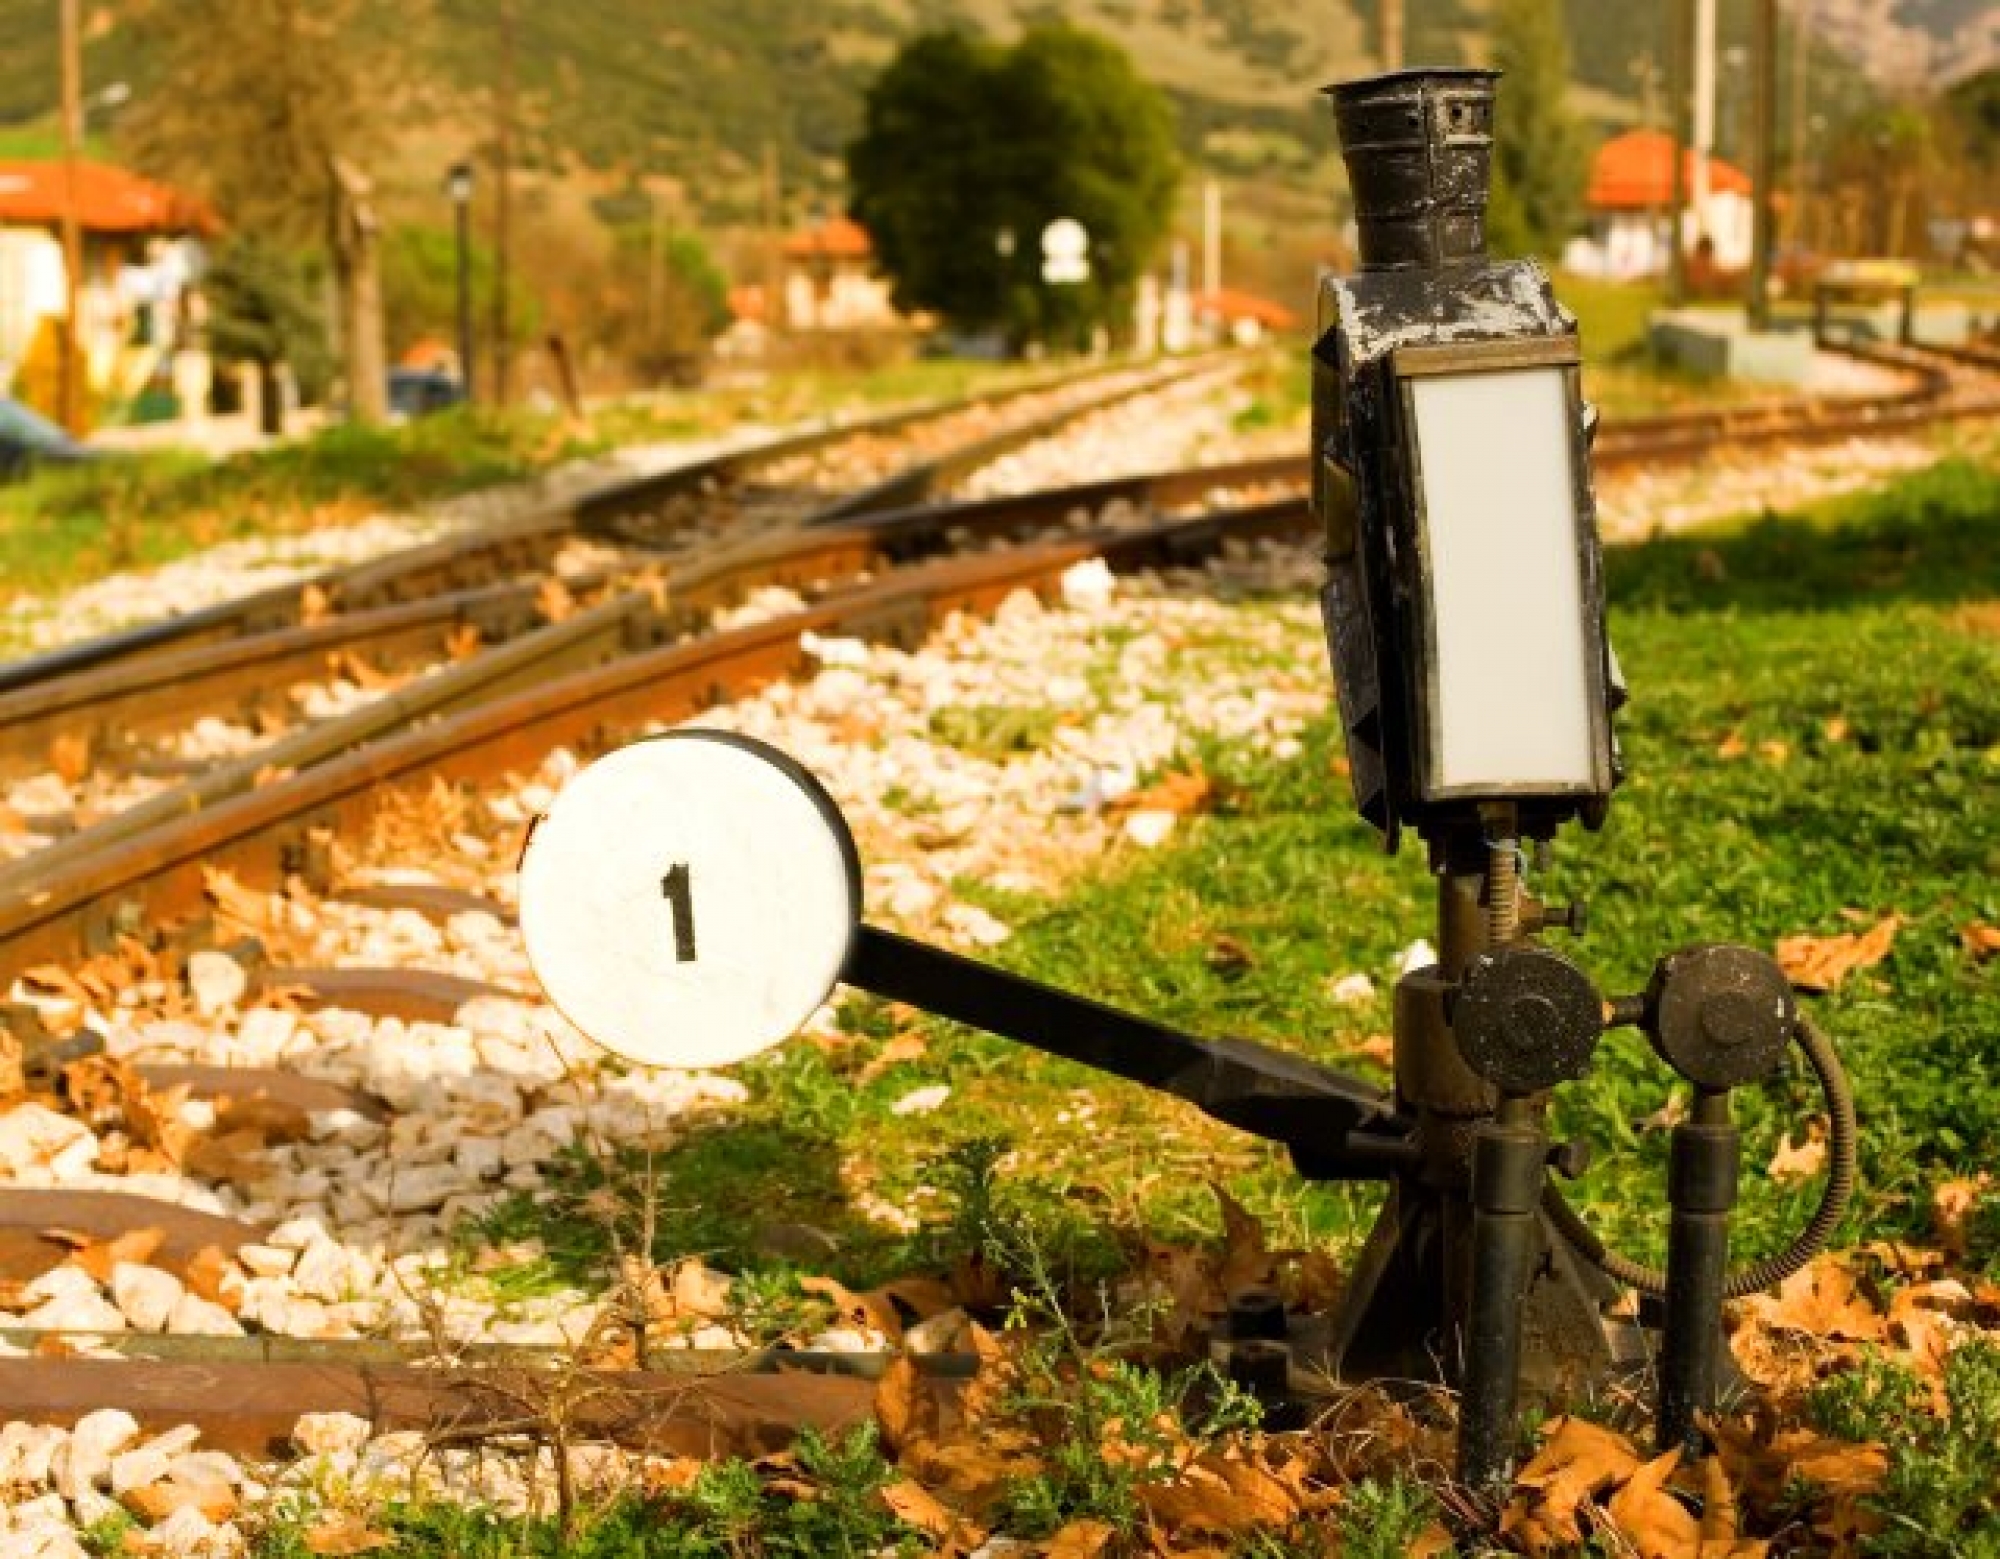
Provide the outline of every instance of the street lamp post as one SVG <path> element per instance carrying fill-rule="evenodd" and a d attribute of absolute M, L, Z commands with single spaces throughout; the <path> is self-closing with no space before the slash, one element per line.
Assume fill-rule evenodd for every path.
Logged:
<path fill-rule="evenodd" d="M 463 399 L 469 403 L 473 397 L 473 337 L 470 263 L 469 222 L 474 176 L 470 162 L 457 162 L 450 168 L 445 188 L 454 205 L 455 227 L 457 349 Z"/>

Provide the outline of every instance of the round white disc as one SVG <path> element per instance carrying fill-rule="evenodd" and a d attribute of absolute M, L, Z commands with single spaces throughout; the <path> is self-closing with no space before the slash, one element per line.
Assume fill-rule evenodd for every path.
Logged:
<path fill-rule="evenodd" d="M 726 1065 L 771 1047 L 793 1034 L 827 997 L 838 978 L 860 916 L 860 871 L 852 838 L 836 806 L 812 776 L 773 747 L 728 733 L 684 729 L 617 750 L 574 775 L 532 834 L 520 871 L 520 920 L 530 962 L 551 1002 L 584 1034 L 607 1048 L 641 1063 L 687 1068 Z"/>

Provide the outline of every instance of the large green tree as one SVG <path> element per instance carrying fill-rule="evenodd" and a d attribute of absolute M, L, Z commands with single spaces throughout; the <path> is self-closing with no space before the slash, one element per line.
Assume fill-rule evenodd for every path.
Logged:
<path fill-rule="evenodd" d="M 1496 112 L 1493 201 L 1489 231 L 1494 248 L 1503 254 L 1556 256 L 1575 229 L 1581 210 L 1588 155 L 1580 123 L 1568 105 L 1573 71 L 1560 0 L 1498 0 L 1493 17 L 1493 64 L 1505 73 Z"/>
<path fill-rule="evenodd" d="M 907 44 L 866 94 L 864 131 L 847 151 L 852 212 L 870 232 L 901 307 L 933 310 L 961 328 L 999 328 L 1013 340 L 1075 345 L 1097 326 L 1123 331 L 1139 276 L 1155 257 L 1170 224 L 1179 174 L 1170 104 L 1106 38 L 1057 22 L 1032 27 L 1007 51 L 955 33 L 926 33 Z M 1050 223 L 1067 216 L 1089 233 L 1089 279 L 1077 284 L 1042 280 L 1041 234 Z"/>

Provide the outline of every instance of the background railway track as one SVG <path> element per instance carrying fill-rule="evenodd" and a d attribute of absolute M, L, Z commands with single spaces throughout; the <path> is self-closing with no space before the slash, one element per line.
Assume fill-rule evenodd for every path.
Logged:
<path fill-rule="evenodd" d="M 0 767 L 21 773 L 67 736 L 103 763 L 150 762 L 181 785 L 0 870 L 0 969 L 15 992 L 4 1017 L 36 1082 L 65 1089 L 65 1111 L 130 1135 L 145 1100 L 183 1090 L 222 1120 L 282 1119 L 308 1143 L 307 1117 L 336 1118 L 360 1133 L 396 1131 L 393 1098 L 286 1070 L 284 1046 L 242 1036 L 236 1063 L 160 1064 L 129 1075 L 92 1058 L 91 1031 L 53 1021 L 121 988 L 96 970 L 122 964 L 126 989 L 187 989 L 198 1007 L 225 964 L 254 983 L 218 1000 L 235 1011 L 257 986 L 285 994 L 281 1012 L 316 1005 L 445 1025 L 469 1003 L 526 997 L 525 969 L 503 982 L 459 972 L 452 950 L 506 933 L 508 904 L 469 885 L 398 877 L 414 800 L 505 775 L 543 775 L 551 752 L 586 753 L 809 668 L 814 641 L 869 637 L 914 645 L 951 614 L 989 612 L 1021 589 L 1049 595 L 1080 564 L 1169 568 L 1307 533 L 1303 459 L 1265 460 L 955 506 L 919 502 L 983 460 L 1053 424 L 1052 408 L 951 452 L 933 452 L 847 497 L 825 502 L 813 466 L 832 434 L 771 455 L 736 455 L 462 543 L 440 543 L 142 631 L 38 658 L 0 677 Z M 287 1357 L 283 1309 L 250 1313 L 263 1335 L 244 1338 L 206 1252 L 220 1251 L 236 1275 L 336 1260 L 314 1233 L 102 1191 L 0 1191 L 0 1268 L 31 1288 L 65 1263 L 51 1226 L 96 1247 L 136 1228 L 162 1231 L 148 1258 L 180 1283 L 178 1337 L 119 1346 L 163 1355 L 149 1362 L 0 1360 L 0 1417 L 74 1418 L 82 1405 L 123 1404 L 148 1423 L 198 1422 L 213 1443 L 262 1451 L 308 1407 L 354 1410 L 388 1427 L 499 1413 L 512 1398 L 506 1375 L 463 1376 L 415 1368 L 410 1314 L 337 1317 L 355 1333 L 386 1327 L 401 1343 L 329 1340 Z M 1596 450 L 1600 470 L 1703 457 L 1723 447 L 1830 441 L 2000 411 L 1991 360 L 1878 349 L 1870 357 L 1917 377 L 1909 390 L 1830 403 L 1787 403 L 1605 428 Z M 625 1374 L 598 1429 L 610 1436 L 688 1449 L 865 1417 L 868 1389 L 847 1379 L 708 1382 Z M 342 656 L 402 683 L 353 711 L 275 734 L 277 742 L 181 776 L 158 743 L 323 667 Z M 339 916 L 372 916 L 399 929 L 401 961 L 321 963 L 283 914 L 287 881 Z M 417 1174 L 375 1190 L 382 1219 L 442 1219 L 449 1200 Z M 553 611 L 541 579 L 568 547 L 564 609 Z M 87 1320 L 82 1283 L 57 1284 L 44 1305 L 72 1300 Z M 1112 398 L 1144 393 L 1150 380 L 1098 387 Z M 516 840 L 485 842 L 502 859 Z"/>

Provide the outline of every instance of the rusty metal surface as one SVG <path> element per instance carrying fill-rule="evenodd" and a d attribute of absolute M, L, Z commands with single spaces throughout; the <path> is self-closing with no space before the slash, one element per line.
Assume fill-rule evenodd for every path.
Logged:
<path fill-rule="evenodd" d="M 232 711 L 248 719 L 262 711 L 288 718 L 285 690 L 296 682 L 329 677 L 343 652 L 383 669 L 444 657 L 453 634 L 472 628 L 486 642 L 511 638 L 535 625 L 534 585 L 514 585 L 451 593 L 418 603 L 355 614 L 310 627 L 288 628 L 223 643 L 184 647 L 0 694 L 0 770 L 48 766 L 50 746 L 58 736 L 87 738 L 94 753 L 182 728 L 199 714 Z"/>
<path fill-rule="evenodd" d="M 1017 588 L 1051 589 L 1065 567 L 1103 551 L 1100 537 L 944 561 L 836 592 L 803 611 L 562 676 L 361 748 L 134 836 L 65 855 L 61 870 L 37 874 L 0 897 L 0 971 L 17 971 L 39 961 L 80 957 L 132 925 L 155 927 L 202 910 L 204 868 L 224 868 L 251 884 L 275 886 L 287 872 L 309 870 L 311 833 L 357 827 L 374 813 L 386 789 L 440 780 L 479 779 L 535 766 L 557 744 L 589 749 L 650 722 L 671 725 L 713 704 L 803 669 L 802 633 L 869 635 L 915 644 L 950 611 L 990 609 Z"/>
<path fill-rule="evenodd" d="M 96 1190 L 0 1186 L 0 1279 L 30 1280 L 68 1259 L 75 1242 L 51 1237 L 51 1231 L 62 1231 L 94 1241 L 106 1241 L 134 1230 L 159 1229 L 165 1238 L 149 1261 L 179 1272 L 196 1253 L 212 1245 L 228 1253 L 261 1238 L 263 1231 L 248 1223 L 134 1193 Z"/>
<path fill-rule="evenodd" d="M 620 513 L 646 509 L 677 493 L 699 491 L 706 483 L 737 478 L 763 465 L 786 460 L 844 440 L 889 434 L 978 405 L 993 405 L 1123 371 L 1127 365 L 1110 364 L 1083 371 L 1057 373 L 964 399 L 932 401 L 786 435 L 648 476 L 616 478 L 568 500 L 552 501 L 518 517 L 227 601 L 0 665 L 0 693 L 25 688 L 84 670 L 191 646 L 217 643 L 300 625 L 309 599 L 349 613 L 489 584 L 496 574 L 538 569 L 572 536 Z"/>
<path fill-rule="evenodd" d="M 149 1086 L 156 1089 L 187 1088 L 190 1097 L 219 1101 L 246 1102 L 264 1101 L 312 1112 L 348 1110 L 373 1119 L 385 1119 L 387 1112 L 381 1101 L 367 1091 L 322 1079 L 276 1069 L 184 1063 L 140 1063 L 135 1069 Z"/>
<path fill-rule="evenodd" d="M 127 1410 L 148 1432 L 192 1423 L 208 1447 L 251 1456 L 281 1454 L 301 1414 L 343 1411 L 368 1420 L 378 1432 L 418 1429 L 448 1440 L 534 1430 L 538 1405 L 568 1392 L 575 1436 L 682 1455 L 757 1454 L 783 1449 L 805 1427 L 832 1434 L 869 1420 L 875 1389 L 870 1381 L 806 1373 L 691 1376 L 651 1372 L 539 1372 L 490 1366 L 474 1370 L 399 1365 L 67 1359 L 0 1359 L 0 1398 L 11 1420 L 69 1425 L 85 1414 L 105 1407 Z M 934 1392 L 949 1394 L 950 1382 L 932 1382 Z"/>
<path fill-rule="evenodd" d="M 490 915 L 504 924 L 514 924 L 517 918 L 513 908 L 496 900 L 469 890 L 430 884 L 383 883 L 379 884 L 343 884 L 336 895 L 342 901 L 362 907 L 387 910 L 410 909 L 433 921 L 443 922 L 460 913 L 481 913 Z"/>
<path fill-rule="evenodd" d="M 527 999 L 527 993 L 440 971 L 400 968 L 273 968 L 260 971 L 255 981 L 259 990 L 284 990 L 305 1006 L 336 1007 L 380 1017 L 397 1017 L 409 1021 L 449 1023 L 462 1005 L 479 997 L 494 996 Z"/>

